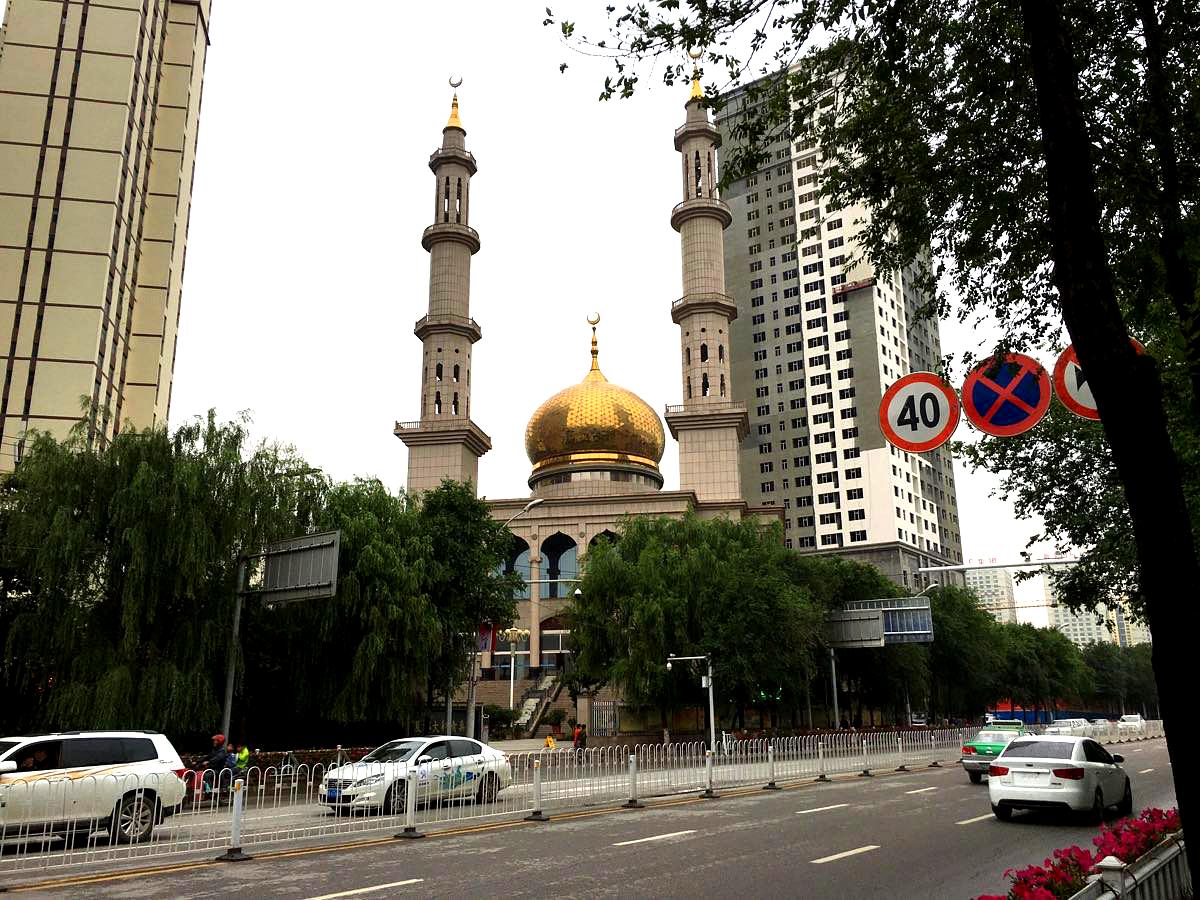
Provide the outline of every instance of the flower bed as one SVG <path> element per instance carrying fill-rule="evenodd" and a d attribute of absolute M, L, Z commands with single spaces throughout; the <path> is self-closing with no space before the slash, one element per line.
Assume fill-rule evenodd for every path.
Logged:
<path fill-rule="evenodd" d="M 1177 809 L 1165 810 L 1148 807 L 1137 817 L 1124 818 L 1104 828 L 1093 840 L 1095 852 L 1076 846 L 1056 850 L 1044 863 L 1017 870 L 1011 869 L 1004 874 L 1013 882 L 1007 895 L 983 895 L 977 900 L 1056 900 L 1073 896 L 1087 886 L 1088 878 L 1099 861 L 1111 855 L 1125 863 L 1132 863 L 1159 844 L 1168 836 L 1181 828 Z"/>

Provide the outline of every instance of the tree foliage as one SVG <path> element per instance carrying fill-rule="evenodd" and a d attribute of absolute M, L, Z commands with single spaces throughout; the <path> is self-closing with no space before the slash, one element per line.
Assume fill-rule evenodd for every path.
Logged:
<path fill-rule="evenodd" d="M 315 529 L 341 531 L 338 585 L 334 597 L 270 609 L 251 591 L 244 605 L 233 721 L 235 731 L 302 741 L 329 727 L 349 736 L 413 721 L 428 708 L 428 698 L 460 680 L 480 620 L 508 624 L 515 612 L 513 577 L 501 573 L 509 536 L 467 486 L 448 482 L 418 498 L 392 494 L 377 479 L 332 484 L 286 447 L 250 444 L 245 420 L 220 424 L 212 415 L 173 431 L 124 432 L 103 449 L 90 448 L 82 433 L 63 443 L 39 435 L 3 487 L 0 591 L 0 683 L 10 700 L 0 708 L 0 730 L 48 728 L 158 728 L 178 735 L 210 734 L 220 720 L 239 558 L 259 553 L 267 543 Z"/>

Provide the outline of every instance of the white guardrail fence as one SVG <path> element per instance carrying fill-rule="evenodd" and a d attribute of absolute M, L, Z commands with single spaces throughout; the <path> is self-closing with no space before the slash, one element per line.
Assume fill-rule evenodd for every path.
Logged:
<path fill-rule="evenodd" d="M 712 797 L 726 789 L 859 773 L 863 774 L 958 762 L 961 744 L 980 729 L 980 727 L 879 732 L 845 732 L 725 743 L 712 755 L 703 743 L 647 744 L 515 753 L 485 763 L 468 757 L 410 767 L 401 763 L 376 766 L 369 778 L 373 804 L 346 803 L 346 792 L 362 795 L 364 781 L 346 781 L 334 766 L 304 765 L 202 773 L 184 785 L 173 773 L 137 776 L 94 774 L 72 778 L 48 775 L 23 779 L 14 774 L 0 780 L 0 890 L 15 877 L 105 870 L 217 855 L 233 861 L 258 851 L 341 841 L 372 835 L 420 836 L 425 831 L 484 821 L 524 818 L 540 821 L 551 812 L 597 805 L 639 805 L 640 798 L 698 791 Z"/>

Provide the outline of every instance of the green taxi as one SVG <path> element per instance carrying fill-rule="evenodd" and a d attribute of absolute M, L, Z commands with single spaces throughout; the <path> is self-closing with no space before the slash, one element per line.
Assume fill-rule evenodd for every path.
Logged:
<path fill-rule="evenodd" d="M 991 764 L 1013 739 L 1027 732 L 1024 723 L 1018 720 L 1007 721 L 997 720 L 989 724 L 970 741 L 964 743 L 961 750 L 961 763 L 972 783 L 979 783 Z"/>

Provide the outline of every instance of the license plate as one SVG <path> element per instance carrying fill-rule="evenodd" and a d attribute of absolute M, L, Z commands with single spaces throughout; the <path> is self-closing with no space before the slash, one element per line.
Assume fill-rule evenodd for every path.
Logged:
<path fill-rule="evenodd" d="M 339 789 L 335 788 L 330 788 L 327 792 L 327 800 L 337 800 L 341 793 Z"/>
<path fill-rule="evenodd" d="M 1046 777 L 1043 773 L 1017 772 L 1015 775 L 1015 784 L 1020 785 L 1040 785 L 1046 783 Z"/>

